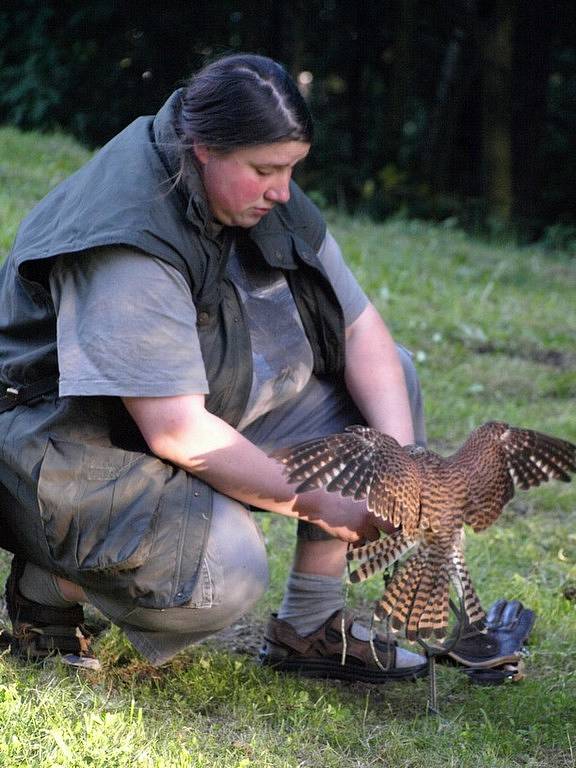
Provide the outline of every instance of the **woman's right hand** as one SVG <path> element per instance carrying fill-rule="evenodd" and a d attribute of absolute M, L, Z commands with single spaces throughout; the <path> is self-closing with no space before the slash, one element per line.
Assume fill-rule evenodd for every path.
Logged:
<path fill-rule="evenodd" d="M 366 500 L 359 501 L 320 489 L 299 494 L 294 507 L 298 514 L 299 519 L 305 520 L 318 526 L 331 535 L 344 541 L 358 545 L 378 539 L 381 531 L 391 533 L 394 529 L 390 523 L 375 515 L 367 509 Z"/>

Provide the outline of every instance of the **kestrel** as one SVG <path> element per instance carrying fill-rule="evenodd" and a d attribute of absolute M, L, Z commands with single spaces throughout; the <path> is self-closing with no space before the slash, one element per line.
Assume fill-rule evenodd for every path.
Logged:
<path fill-rule="evenodd" d="M 352 426 L 342 433 L 302 443 L 275 455 L 285 465 L 288 481 L 300 484 L 295 491 L 302 492 L 322 487 L 359 500 L 366 499 L 368 509 L 398 529 L 392 535 L 348 552 L 349 559 L 362 561 L 350 579 L 357 582 L 386 569 L 407 553 L 411 553 L 394 574 L 375 610 L 376 619 L 386 619 L 392 631 L 404 630 L 408 640 L 445 636 L 449 619 L 450 587 L 454 585 L 470 623 L 481 622 L 485 615 L 471 580 L 463 552 L 463 527 L 466 522 L 476 531 L 483 530 L 493 523 L 514 494 L 514 486 L 529 489 L 553 478 L 570 482 L 569 472 L 576 472 L 576 446 L 569 442 L 527 429 L 515 428 L 501 422 L 489 422 L 473 431 L 457 452 L 447 458 L 417 446 L 401 446 L 394 438 L 369 427 Z"/>

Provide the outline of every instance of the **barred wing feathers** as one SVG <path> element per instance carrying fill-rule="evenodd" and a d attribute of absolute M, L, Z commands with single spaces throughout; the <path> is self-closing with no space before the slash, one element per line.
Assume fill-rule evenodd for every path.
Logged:
<path fill-rule="evenodd" d="M 367 427 L 354 426 L 347 428 L 345 432 L 305 442 L 280 452 L 274 455 L 286 466 L 286 472 L 289 482 L 298 483 L 296 492 L 303 492 L 323 487 L 330 491 L 336 491 L 359 500 L 366 499 L 369 510 L 396 526 L 402 525 L 407 535 L 411 536 L 418 527 L 420 512 L 420 477 L 417 465 L 394 438 Z"/>
<path fill-rule="evenodd" d="M 553 479 L 570 482 L 570 472 L 576 472 L 576 446 L 569 442 L 531 430 L 512 427 L 502 422 L 489 422 L 473 432 L 459 451 L 450 458 L 468 475 L 469 499 L 464 510 L 465 521 L 477 531 L 485 529 L 497 519 L 506 503 L 512 499 L 516 486 L 526 490 Z"/>

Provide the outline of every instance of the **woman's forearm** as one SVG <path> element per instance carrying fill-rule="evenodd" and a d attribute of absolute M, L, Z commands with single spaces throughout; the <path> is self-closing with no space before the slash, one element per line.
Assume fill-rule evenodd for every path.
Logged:
<path fill-rule="evenodd" d="M 296 494 L 293 485 L 288 483 L 280 463 L 266 454 L 229 425 L 203 408 L 201 396 L 181 396 L 161 398 L 126 398 L 124 402 L 151 449 L 156 455 L 182 468 L 200 478 L 219 492 L 243 503 L 287 516 L 311 521 L 347 542 L 375 535 L 375 520 L 366 510 L 365 504 L 322 490 Z"/>

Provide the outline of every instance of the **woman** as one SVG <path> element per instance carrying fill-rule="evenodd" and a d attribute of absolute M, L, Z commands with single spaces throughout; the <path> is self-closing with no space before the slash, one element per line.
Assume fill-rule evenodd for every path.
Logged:
<path fill-rule="evenodd" d="M 6 591 L 18 652 L 42 655 L 53 648 L 74 653 L 78 664 L 89 664 L 88 638 L 77 630 L 82 621 L 81 602 L 90 601 L 126 632 L 133 644 L 154 664 L 163 664 L 182 648 L 236 621 L 266 590 L 267 570 L 264 546 L 249 511 L 251 506 L 299 519 L 297 551 L 280 611 L 270 622 L 261 660 L 281 668 L 378 681 L 420 675 L 426 670 L 421 658 L 378 640 L 376 663 L 364 630 L 343 614 L 342 574 L 347 543 L 377 537 L 378 523 L 362 504 L 320 490 L 295 495 L 269 451 L 361 421 L 390 434 L 404 444 L 424 440 L 418 384 L 407 354 L 396 346 L 382 320 L 351 275 L 320 214 L 291 180 L 293 169 L 309 154 L 313 123 L 298 89 L 280 65 L 264 57 L 236 54 L 207 65 L 152 118 L 139 118 L 104 147 L 90 162 L 43 199 L 22 224 L 12 252 L 0 274 L 0 379 L 6 390 L 0 414 L 0 482 L 5 486 L 3 511 L 16 557 Z M 348 655 L 344 666 L 340 661 L 342 620 L 346 626 Z"/>

